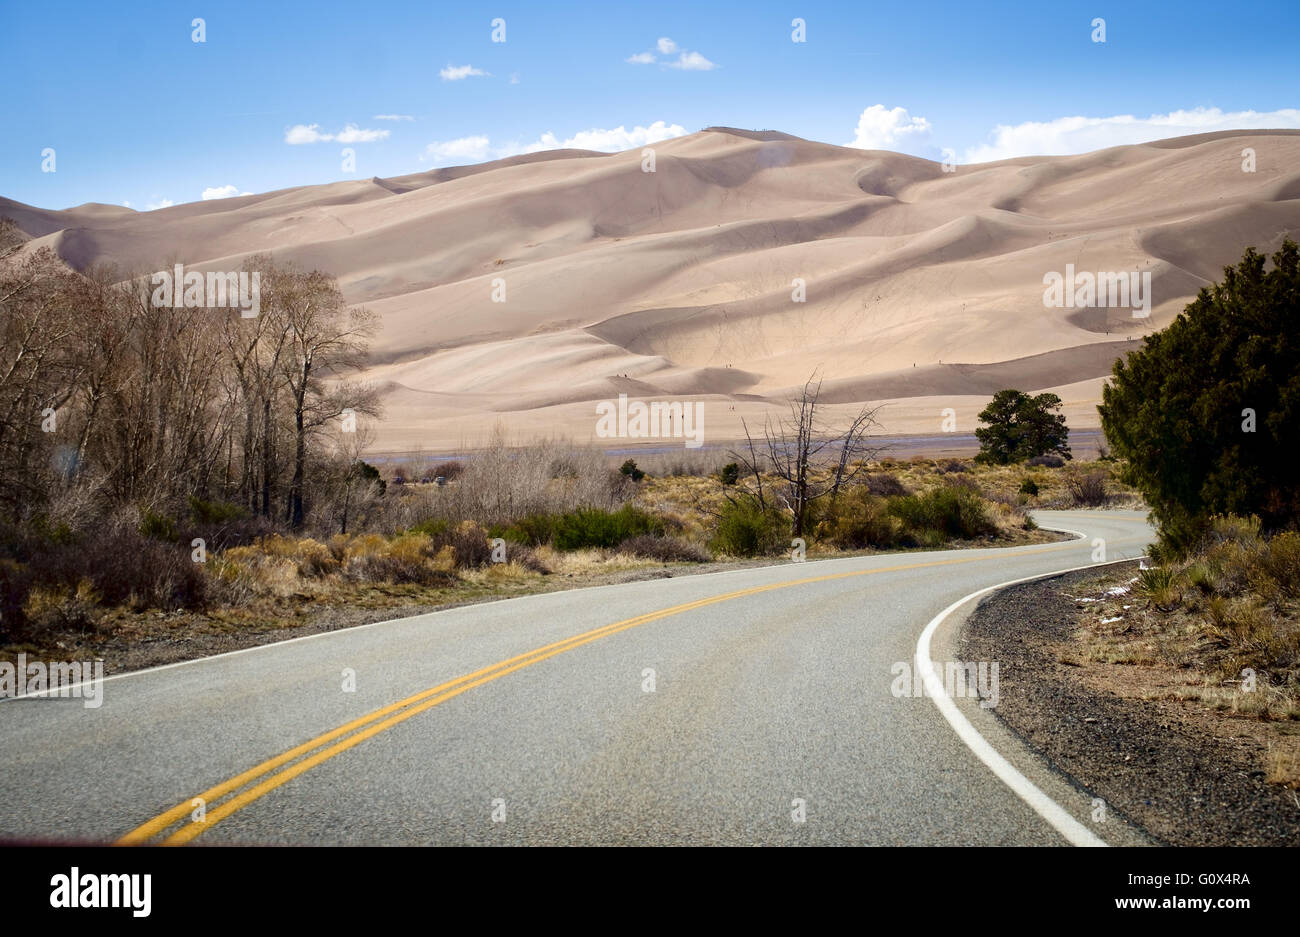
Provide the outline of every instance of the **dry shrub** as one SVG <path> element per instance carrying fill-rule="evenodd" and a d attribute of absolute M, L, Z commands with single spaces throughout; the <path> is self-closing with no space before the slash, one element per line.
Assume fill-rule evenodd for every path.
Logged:
<path fill-rule="evenodd" d="M 1300 599 L 1300 533 L 1289 531 L 1275 535 L 1268 541 L 1267 550 L 1262 559 L 1262 572 L 1277 583 L 1280 595 L 1288 599 Z"/>
<path fill-rule="evenodd" d="M 700 546 L 682 538 L 667 536 L 639 535 L 625 540 L 616 547 L 618 552 L 668 563 L 673 562 L 708 562 L 712 560 L 711 554 Z"/>
<path fill-rule="evenodd" d="M 840 497 L 828 507 L 826 514 L 818 524 L 815 532 L 817 537 L 828 541 L 840 549 L 883 548 L 895 545 L 902 535 L 903 522 L 888 511 L 888 502 L 871 494 L 868 486 L 861 486 Z"/>
<path fill-rule="evenodd" d="M 552 566 L 548 564 L 543 556 L 543 551 L 523 544 L 509 543 L 507 547 L 507 564 L 492 564 L 493 566 L 508 565 L 513 565 L 532 572 L 548 575 L 553 572 Z"/>
<path fill-rule="evenodd" d="M 82 579 L 74 588 L 37 586 L 29 592 L 21 610 L 30 631 L 56 630 L 61 631 L 92 629 L 98 620 L 99 596 L 90 581 Z"/>
<path fill-rule="evenodd" d="M 469 519 L 488 526 L 504 526 L 531 514 L 562 513 L 585 507 L 615 509 L 631 498 L 637 488 L 631 480 L 611 468 L 602 450 L 577 446 L 562 440 L 547 440 L 516 447 L 509 446 L 504 432 L 498 429 L 490 443 L 465 462 L 461 476 L 444 486 L 389 498 L 388 529 L 398 530 L 419 526 L 431 520 L 445 520 L 455 524 Z"/>
<path fill-rule="evenodd" d="M 1065 461 L 1061 456 L 1049 454 L 1032 457 L 1026 461 L 1026 465 L 1036 467 L 1059 468 L 1065 466 Z"/>
<path fill-rule="evenodd" d="M 337 570 L 340 566 L 340 561 L 335 558 L 329 547 L 309 538 L 297 542 L 295 553 L 299 576 L 321 578 Z"/>
<path fill-rule="evenodd" d="M 377 535 L 366 535 L 357 538 L 349 545 L 345 570 L 351 579 L 369 582 L 384 582 L 397 584 L 442 585 L 455 580 L 455 549 L 449 545 L 437 546 L 428 534 L 408 532 L 388 541 Z"/>
<path fill-rule="evenodd" d="M 894 475 L 889 473 L 882 472 L 866 475 L 862 484 L 870 494 L 883 497 L 907 495 L 913 493 Z"/>
<path fill-rule="evenodd" d="M 437 546 L 450 548 L 453 552 L 455 565 L 460 568 L 476 568 L 491 562 L 491 547 L 487 533 L 476 521 L 467 520 L 457 524 L 455 528 L 433 538 Z"/>
<path fill-rule="evenodd" d="M 435 478 L 442 477 L 445 481 L 450 482 L 460 477 L 465 472 L 465 466 L 463 462 L 453 460 L 439 463 L 430 468 L 426 477 Z"/>
<path fill-rule="evenodd" d="M 298 564 L 292 556 L 267 554 L 260 543 L 255 545 L 235 547 L 225 550 L 211 558 L 208 565 L 217 598 L 230 605 L 243 605 L 255 598 L 268 595 L 285 596 L 297 591 L 299 583 Z"/>
<path fill-rule="evenodd" d="M 1099 470 L 1089 472 L 1081 471 L 1069 473 L 1065 480 L 1065 486 L 1073 505 L 1077 507 L 1096 507 L 1104 505 L 1108 499 L 1107 481 L 1109 480 L 1109 472 Z"/>
<path fill-rule="evenodd" d="M 207 600 L 208 577 L 202 571 L 202 564 L 193 562 L 189 545 L 167 543 L 145 537 L 138 532 L 138 521 L 128 516 L 80 534 L 74 541 L 50 545 L 31 557 L 31 568 L 38 571 L 43 584 L 74 588 L 83 580 L 89 581 L 105 605 L 127 605 L 135 609 L 152 608 L 169 609 L 202 607 Z"/>

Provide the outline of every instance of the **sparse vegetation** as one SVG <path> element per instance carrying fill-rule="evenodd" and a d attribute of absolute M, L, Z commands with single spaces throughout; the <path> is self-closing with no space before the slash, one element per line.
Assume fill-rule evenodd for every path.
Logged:
<path fill-rule="evenodd" d="M 1268 537 L 1257 519 L 1228 516 L 1211 519 L 1200 544 L 1182 559 L 1141 570 L 1130 584 L 1104 594 L 1089 641 L 1092 658 L 1111 662 L 1160 663 L 1186 673 L 1200 674 L 1203 688 L 1192 695 L 1255 717 L 1300 719 L 1300 534 L 1288 531 Z"/>
<path fill-rule="evenodd" d="M 1066 475 L 1065 484 L 1074 507 L 1099 507 L 1105 505 L 1108 500 L 1107 482 L 1110 474 L 1104 470 L 1075 470 Z"/>

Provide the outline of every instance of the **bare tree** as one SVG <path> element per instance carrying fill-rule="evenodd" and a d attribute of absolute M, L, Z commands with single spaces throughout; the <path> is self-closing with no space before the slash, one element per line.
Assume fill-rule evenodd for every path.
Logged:
<path fill-rule="evenodd" d="M 870 445 L 869 430 L 880 425 L 876 418 L 881 406 L 864 405 L 843 430 L 833 430 L 822 426 L 819 415 L 820 378 L 814 373 L 806 382 L 799 396 L 789 401 L 790 415 L 774 420 L 765 418 L 762 442 L 757 444 L 744 421 L 747 447 L 744 452 L 731 451 L 746 476 L 753 479 L 753 488 L 740 491 L 738 497 L 752 497 L 763 510 L 770 506 L 763 485 L 763 474 L 775 475 L 781 482 L 769 493 L 791 517 L 792 536 L 798 537 L 804 534 L 811 506 L 820 499 L 837 496 L 843 487 L 851 483 L 884 448 Z"/>
<path fill-rule="evenodd" d="M 276 300 L 286 341 L 284 354 L 279 360 L 289 397 L 293 421 L 294 441 L 293 474 L 288 493 L 287 518 L 293 528 L 301 528 L 304 518 L 303 493 L 309 436 L 328 422 L 350 411 L 354 414 L 378 415 L 377 395 L 373 388 L 340 380 L 340 371 L 360 368 L 365 360 L 368 341 L 377 328 L 377 316 L 362 307 L 348 307 L 334 279 L 321 271 L 306 273 L 282 273 Z"/>

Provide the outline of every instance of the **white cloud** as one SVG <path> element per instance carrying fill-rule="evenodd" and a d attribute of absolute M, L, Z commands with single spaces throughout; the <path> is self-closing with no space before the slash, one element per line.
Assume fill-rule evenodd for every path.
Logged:
<path fill-rule="evenodd" d="M 202 195 L 202 200 L 213 200 L 254 194 L 249 192 L 241 192 L 235 185 L 227 185 L 216 187 L 208 187 L 203 190 Z"/>
<path fill-rule="evenodd" d="M 574 148 L 610 152 L 615 152 L 658 142 L 687 134 L 685 128 L 678 124 L 668 125 L 662 119 L 647 127 L 638 125 L 629 130 L 622 125 L 616 128 L 608 129 L 595 128 L 579 132 L 561 142 L 551 133 L 543 134 L 539 140 L 526 146 L 521 152 L 537 152 L 545 149 L 564 148 Z"/>
<path fill-rule="evenodd" d="M 398 114 L 381 114 L 379 115 L 375 115 L 372 119 L 378 120 L 395 121 L 413 121 L 414 117 L 410 115 Z"/>
<path fill-rule="evenodd" d="M 485 136 L 471 136 L 448 141 L 429 143 L 421 156 L 421 160 L 430 160 L 436 162 L 478 162 L 492 158 L 489 138 Z"/>
<path fill-rule="evenodd" d="M 332 136 L 319 133 L 319 124 L 305 125 L 298 124 L 286 130 L 285 142 L 289 144 L 307 144 L 329 140 Z"/>
<path fill-rule="evenodd" d="M 176 203 L 169 199 L 162 199 L 155 203 L 150 203 L 146 204 L 146 210 L 149 211 L 170 207 Z"/>
<path fill-rule="evenodd" d="M 128 208 L 133 208 L 132 203 L 128 200 L 122 200 L 122 206 Z"/>
<path fill-rule="evenodd" d="M 342 143 L 360 143 L 373 142 L 388 138 L 392 132 L 386 129 L 381 130 L 373 129 L 361 129 L 352 124 L 347 124 L 345 129 L 334 136 L 334 141 Z"/>
<path fill-rule="evenodd" d="M 653 64 L 658 62 L 664 67 L 693 71 L 706 71 L 719 67 L 699 52 L 684 50 L 672 38 L 662 37 L 656 41 L 655 49 L 630 55 L 625 61 L 631 64 Z M 680 53 L 675 61 L 664 60 L 660 62 L 658 55 L 670 56 L 674 53 Z"/>
<path fill-rule="evenodd" d="M 387 139 L 392 131 L 385 129 L 362 129 L 350 123 L 337 134 L 321 133 L 318 124 L 304 125 L 294 125 L 286 131 L 285 142 L 292 145 L 308 144 L 320 142 L 363 143 Z"/>
<path fill-rule="evenodd" d="M 705 71 L 714 69 L 718 66 L 699 53 L 694 51 L 687 52 L 683 51 L 676 62 L 668 63 L 669 67 L 685 70 L 696 70 Z"/>
<path fill-rule="evenodd" d="M 578 132 L 572 136 L 562 139 L 550 132 L 543 133 L 537 140 L 524 144 L 513 142 L 493 146 L 487 136 L 472 136 L 449 141 L 429 143 L 420 159 L 439 163 L 474 162 L 548 150 L 573 148 L 607 152 L 615 152 L 649 145 L 686 134 L 686 129 L 678 124 L 670 125 L 660 119 L 648 126 L 637 125 L 630 129 L 623 125 L 609 129 L 594 128 Z"/>
<path fill-rule="evenodd" d="M 860 115 L 855 137 L 847 146 L 863 149 L 891 149 L 902 143 L 909 143 L 930 133 L 931 125 L 926 118 L 918 116 L 914 117 L 903 107 L 886 108 L 878 104 L 866 108 Z"/>
<path fill-rule="evenodd" d="M 1199 107 L 1141 118 L 1129 115 L 1094 118 L 1078 116 L 1058 118 L 1047 122 L 1027 122 L 1016 125 L 998 125 L 992 132 L 992 142 L 966 149 L 966 162 L 984 162 L 1030 155 L 1073 155 L 1115 146 L 1135 144 L 1184 135 L 1229 130 L 1276 129 L 1300 129 L 1300 109 L 1284 109 L 1268 112 L 1245 111 L 1225 112 L 1217 108 Z"/>
<path fill-rule="evenodd" d="M 471 65 L 453 66 L 449 64 L 439 71 L 442 80 L 451 81 L 461 80 L 467 77 L 474 76 L 486 76 L 488 73 Z"/>

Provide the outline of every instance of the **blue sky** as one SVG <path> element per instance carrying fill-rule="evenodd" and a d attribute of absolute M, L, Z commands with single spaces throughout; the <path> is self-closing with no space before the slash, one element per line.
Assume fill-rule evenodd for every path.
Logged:
<path fill-rule="evenodd" d="M 1300 127 L 1300 2 L 1115 2 L 951 3 L 672 2 L 628 3 L 250 2 L 0 2 L 0 52 L 10 78 L 0 148 L 0 196 L 57 209 L 92 201 L 146 208 L 225 194 L 414 172 L 567 143 L 616 150 L 713 125 L 779 130 L 815 140 L 897 150 L 940 160 L 948 147 L 960 162 L 1034 153 L 1063 153 L 1228 127 Z M 806 42 L 791 41 L 795 17 L 806 22 Z M 1105 43 L 1094 42 L 1092 20 L 1105 18 Z M 193 42 L 193 18 L 205 19 L 205 42 Z M 495 18 L 505 19 L 505 42 L 491 41 Z M 54 172 L 42 172 L 44 149 L 54 149 Z M 345 172 L 343 148 L 354 149 L 355 171 Z"/>

